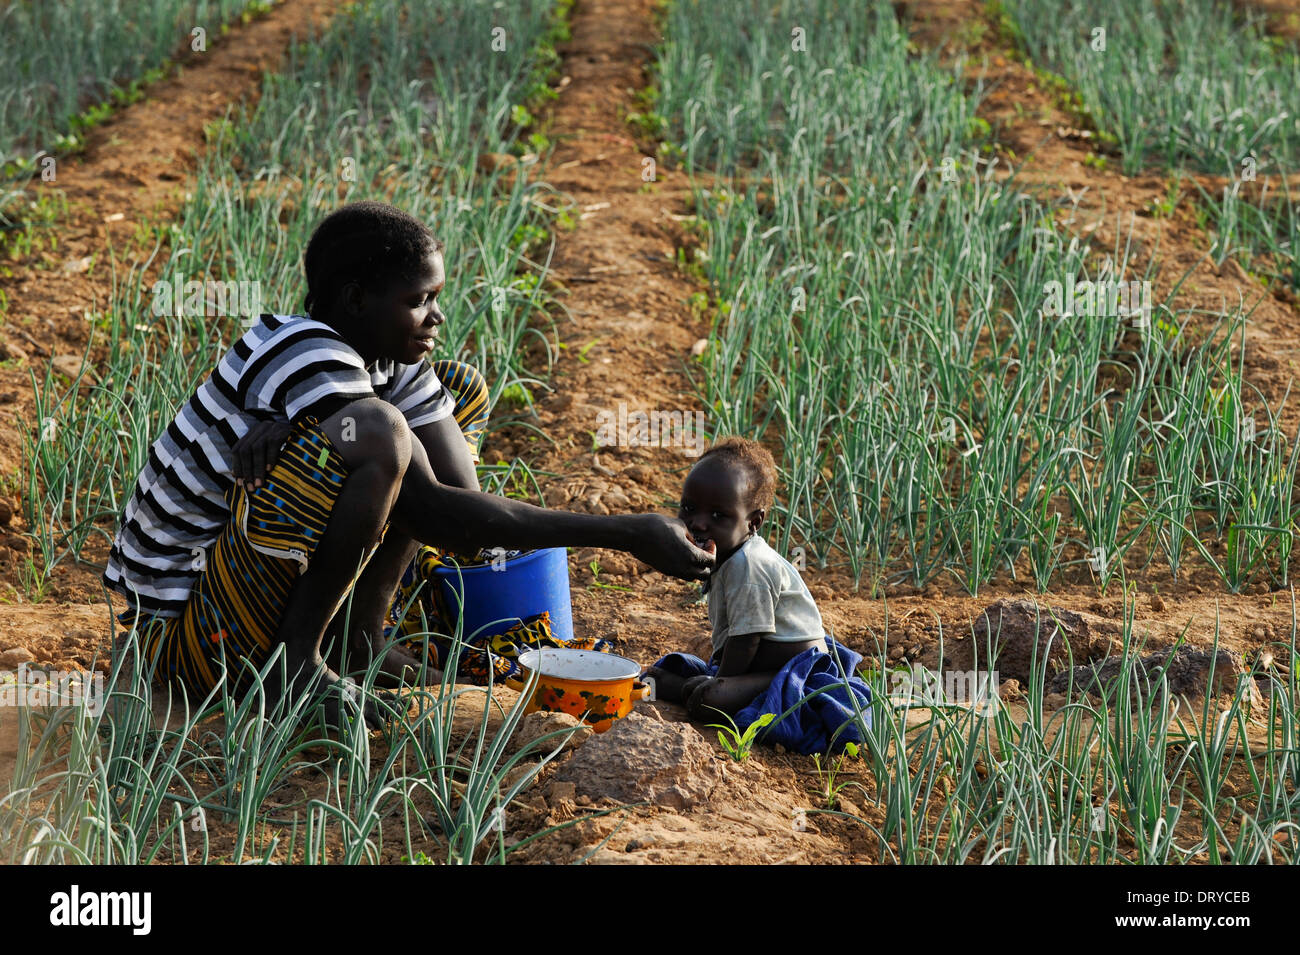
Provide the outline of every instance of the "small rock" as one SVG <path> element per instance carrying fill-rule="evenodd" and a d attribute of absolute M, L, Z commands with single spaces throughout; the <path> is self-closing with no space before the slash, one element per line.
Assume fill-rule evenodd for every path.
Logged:
<path fill-rule="evenodd" d="M 1150 600 L 1152 611 L 1161 612 L 1167 608 L 1164 600 L 1157 594 L 1153 594 Z"/>
<path fill-rule="evenodd" d="M 631 855 L 606 847 L 597 850 L 586 859 L 586 865 L 614 865 L 649 864 L 652 860 L 646 857 L 638 855 Z M 586 853 L 584 849 L 577 854 L 575 861 Z"/>
<path fill-rule="evenodd" d="M 1258 640 L 1263 640 L 1267 639 L 1267 631 L 1262 627 L 1256 627 L 1252 632 L 1253 637 Z M 4 523 L 1 520 L 0 523 Z"/>
<path fill-rule="evenodd" d="M 86 272 L 91 266 L 93 262 L 93 256 L 87 256 L 79 258 L 67 260 L 63 266 L 63 272 L 70 274 L 77 274 Z"/>
<path fill-rule="evenodd" d="M 709 341 L 705 338 L 701 338 L 692 345 L 690 352 L 693 357 L 697 357 L 703 354 L 709 347 Z"/>
<path fill-rule="evenodd" d="M 521 721 L 511 742 L 514 752 L 532 743 L 538 743 L 533 748 L 540 756 L 554 749 L 565 737 L 559 734 L 543 740 L 549 734 L 573 730 L 573 736 L 565 741 L 562 751 L 571 751 L 583 743 L 593 732 L 592 727 L 567 713 L 538 711 L 526 715 Z"/>
<path fill-rule="evenodd" d="M 905 651 L 903 647 L 899 646 L 895 646 L 888 651 L 888 660 L 891 662 L 896 662 L 904 656 Z"/>
<path fill-rule="evenodd" d="M 627 495 L 616 488 L 612 488 L 603 494 L 603 500 L 608 506 L 617 510 L 623 510 L 631 507 L 631 502 Z"/>
<path fill-rule="evenodd" d="M 0 667 L 9 668 L 15 668 L 21 664 L 34 662 L 36 658 L 31 651 L 23 647 L 16 647 L 0 652 Z"/>
<path fill-rule="evenodd" d="M 576 784 L 572 782 L 552 782 L 547 795 L 547 804 L 553 808 L 559 804 L 564 803 L 573 804 L 576 800 Z"/>
<path fill-rule="evenodd" d="M 1010 679 L 1003 682 L 999 689 L 999 695 L 1002 700 L 1008 702 L 1015 702 L 1023 699 L 1024 695 L 1020 682 L 1015 679 Z"/>
<path fill-rule="evenodd" d="M 640 714 L 654 720 L 661 722 L 669 721 L 663 712 L 664 708 L 678 709 L 680 705 L 663 701 L 653 700 L 655 701 L 644 701 L 636 704 L 637 710 Z"/>
<path fill-rule="evenodd" d="M 970 640 L 954 642 L 949 659 L 949 668 L 956 671 L 996 670 L 1001 678 L 1015 679 L 1025 686 L 1033 677 L 1031 662 L 1036 658 L 1040 667 L 1044 667 L 1049 678 L 1068 667 L 1072 648 L 1076 659 L 1090 659 L 1093 639 L 1088 623 L 1075 612 L 1040 605 L 1028 600 L 1000 600 L 985 609 L 973 623 Z M 990 642 L 995 659 L 989 659 Z"/>
<path fill-rule="evenodd" d="M 626 844 L 625 849 L 626 852 L 632 852 L 642 848 L 642 843 L 636 840 L 632 840 Z"/>
<path fill-rule="evenodd" d="M 637 483 L 649 483 L 653 476 L 651 471 L 647 468 L 641 465 L 633 465 L 622 471 L 623 475 Z"/>
<path fill-rule="evenodd" d="M 0 498 L 0 527 L 7 526 L 11 521 L 13 514 L 13 510 L 11 505 L 6 501 Z"/>
<path fill-rule="evenodd" d="M 18 553 L 25 554 L 29 552 L 29 545 L 26 538 L 18 535 L 13 535 L 4 540 L 4 545 Z"/>
<path fill-rule="evenodd" d="M 1043 709 L 1046 711 L 1053 711 L 1058 710 L 1064 707 L 1068 704 L 1068 698 L 1066 694 L 1062 693 L 1052 693 L 1045 695 L 1043 702 Z"/>
<path fill-rule="evenodd" d="M 861 809 L 854 803 L 840 795 L 838 799 L 838 809 L 842 812 L 856 816 L 861 817 L 862 813 Z"/>
<path fill-rule="evenodd" d="M 1171 698 L 1184 698 L 1190 701 L 1236 692 L 1240 682 L 1247 695 L 1244 702 L 1249 706 L 1260 703 L 1255 680 L 1241 679 L 1249 672 L 1239 655 L 1222 647 L 1214 652 L 1183 645 L 1174 650 L 1164 650 L 1144 655 L 1132 661 L 1131 696 L 1136 698 L 1139 692 L 1150 702 L 1158 691 L 1157 677 L 1164 668 Z M 1061 671 L 1051 681 L 1047 688 L 1048 693 L 1062 693 L 1072 684 L 1075 691 L 1099 696 L 1103 688 L 1109 688 L 1118 680 L 1122 658 L 1113 656 L 1100 663 Z M 1214 670 L 1212 686 L 1210 682 L 1211 665 Z"/>
<path fill-rule="evenodd" d="M 57 355 L 51 360 L 55 371 L 71 379 L 75 379 L 85 371 L 85 377 L 93 382 L 97 379 L 94 370 L 84 365 L 82 356 L 66 355 Z"/>
<path fill-rule="evenodd" d="M 503 778 L 500 787 L 503 793 L 508 792 L 513 786 L 538 769 L 537 764 L 526 761 L 522 761 L 510 769 Z M 530 785 L 537 783 L 535 777 Z"/>

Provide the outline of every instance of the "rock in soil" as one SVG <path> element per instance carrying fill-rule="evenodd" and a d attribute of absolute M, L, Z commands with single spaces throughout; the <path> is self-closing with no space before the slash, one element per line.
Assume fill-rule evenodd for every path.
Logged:
<path fill-rule="evenodd" d="M 1052 608 L 1024 600 L 999 600 L 984 610 L 974 623 L 971 635 L 945 642 L 945 670 L 967 671 L 996 669 L 1000 680 L 1017 680 L 1021 686 L 1032 683 L 1033 669 L 1030 662 L 1036 657 L 1049 679 L 1070 665 L 1070 655 L 1067 643 L 1073 650 L 1075 659 L 1090 660 L 1095 640 L 1086 621 L 1077 614 L 1067 610 Z M 990 632 L 994 659 L 989 660 Z"/>
<path fill-rule="evenodd" d="M 30 663 L 34 661 L 35 657 L 31 651 L 22 647 L 17 647 L 0 652 L 0 667 L 7 668 L 14 668 L 23 663 Z"/>
<path fill-rule="evenodd" d="M 566 740 L 563 735 L 552 736 L 533 747 L 533 751 L 539 756 L 549 753 L 564 740 L 563 751 L 571 751 L 583 743 L 593 732 L 592 727 L 568 713 L 540 711 L 524 715 L 511 741 L 513 751 L 517 751 L 549 734 L 565 731 L 575 730 L 572 736 Z"/>
<path fill-rule="evenodd" d="M 622 803 L 648 802 L 678 810 L 688 808 L 707 798 L 723 778 L 723 769 L 713 750 L 690 724 L 657 721 L 634 710 L 602 734 L 597 734 L 584 744 L 555 777 L 555 784 L 572 783 L 578 796 L 585 795 L 596 801 L 606 799 Z"/>
<path fill-rule="evenodd" d="M 999 689 L 999 697 L 1006 702 L 1016 702 L 1024 700 L 1024 692 L 1018 680 L 1012 679 L 1003 681 Z"/>
<path fill-rule="evenodd" d="M 1139 691 L 1149 701 L 1158 689 L 1157 680 L 1162 668 L 1168 665 L 1166 676 L 1172 698 L 1184 697 L 1189 701 L 1202 700 L 1208 692 L 1213 696 L 1235 694 L 1241 678 L 1249 673 L 1240 656 L 1228 649 L 1206 650 L 1183 645 L 1174 650 L 1164 650 L 1138 657 L 1133 663 L 1130 696 L 1136 698 Z M 1047 689 L 1048 694 L 1065 693 L 1072 681 L 1075 695 L 1085 693 L 1097 697 L 1115 685 L 1119 677 L 1122 661 L 1120 657 L 1112 657 L 1100 663 L 1085 665 L 1062 671 L 1049 681 Z M 1255 705 L 1261 701 L 1254 679 L 1246 679 L 1246 705 Z M 1209 684 L 1211 665 L 1213 665 L 1213 685 Z"/>
<path fill-rule="evenodd" d="M 12 507 L 6 500 L 0 500 L 0 527 L 8 526 L 12 519 L 13 513 Z"/>

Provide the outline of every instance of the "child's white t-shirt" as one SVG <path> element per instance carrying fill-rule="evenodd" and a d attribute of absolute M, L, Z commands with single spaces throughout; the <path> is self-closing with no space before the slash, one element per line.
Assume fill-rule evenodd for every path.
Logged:
<path fill-rule="evenodd" d="M 714 652 L 720 651 L 730 636 L 760 633 L 765 639 L 781 642 L 797 642 L 821 639 L 825 634 L 820 614 L 808 589 L 796 569 L 760 537 L 752 536 L 712 575 L 707 598 Z"/>

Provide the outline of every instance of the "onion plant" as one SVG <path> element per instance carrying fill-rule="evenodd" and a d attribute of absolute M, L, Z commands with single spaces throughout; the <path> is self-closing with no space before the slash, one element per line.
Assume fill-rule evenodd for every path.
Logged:
<path fill-rule="evenodd" d="M 356 710 L 339 731 L 327 731 L 313 719 L 311 694 L 285 694 L 278 650 L 259 672 L 247 671 L 250 689 L 240 700 L 230 697 L 226 682 L 200 702 L 153 688 L 152 667 L 139 656 L 138 642 L 123 633 L 98 706 L 18 707 L 0 710 L 0 718 L 17 720 L 18 755 L 14 782 L 0 802 L 0 859 L 25 863 L 133 864 L 155 862 L 378 862 L 398 851 L 408 860 L 438 858 L 449 862 L 502 861 L 525 840 L 506 844 L 507 808 L 569 740 L 573 730 L 558 730 L 517 746 L 511 741 L 525 710 L 527 691 L 506 709 L 487 688 L 454 685 L 451 681 L 462 645 L 458 629 L 441 685 L 406 689 L 381 705 L 391 721 L 383 735 L 369 733 Z M 357 691 L 373 697 L 377 660 L 358 672 Z M 266 705 L 270 680 L 280 680 L 275 706 Z M 239 672 L 247 662 L 225 660 L 221 672 Z M 212 848 L 213 832 L 223 834 L 221 855 Z M 529 842 L 555 830 L 545 829 L 527 836 Z"/>
<path fill-rule="evenodd" d="M 1183 165 L 1236 177 L 1248 159 L 1259 170 L 1293 170 L 1300 155 L 1300 116 L 1295 107 L 1294 91 L 1300 83 L 1300 54 L 1292 44 L 1266 36 L 1261 16 L 1224 0 L 1191 0 L 1175 4 L 1146 0 L 1105 0 L 1046 4 L 1032 0 L 1003 0 L 1001 6 L 1013 17 L 1019 39 L 1031 60 L 1060 74 L 1077 93 L 1083 108 L 1100 130 L 1114 136 L 1125 174 L 1132 175 L 1154 162 L 1174 167 Z"/>
<path fill-rule="evenodd" d="M 1034 660 L 1023 705 L 972 706 L 969 700 L 892 697 L 880 671 L 863 672 L 875 691 L 871 710 L 854 716 L 860 730 L 871 716 L 863 752 L 871 769 L 865 808 L 876 810 L 867 817 L 851 816 L 873 832 L 881 859 L 910 863 L 1149 864 L 1293 862 L 1300 847 L 1300 748 L 1297 744 L 1300 708 L 1294 671 L 1252 671 L 1226 687 L 1222 699 L 1179 700 L 1169 690 L 1168 663 L 1145 669 L 1137 663 L 1146 641 L 1134 629 L 1135 599 L 1126 591 L 1120 659 L 1110 682 L 1102 686 L 1067 683 L 1065 706 L 1046 708 L 1047 653 Z M 1249 682 L 1268 681 L 1266 705 L 1252 707 Z M 1296 644 L 1294 592 L 1291 634 L 1277 649 L 1291 660 Z M 996 671 L 997 658 L 984 658 L 979 665 Z M 1218 684 L 1212 669 L 1207 684 Z"/>
<path fill-rule="evenodd" d="M 71 135 L 91 116 L 77 116 L 101 101 L 107 104 L 129 98 L 132 82 L 196 42 L 195 28 L 203 28 L 205 45 L 217 42 L 222 27 L 246 12 L 267 9 L 266 0 L 61 0 L 57 3 L 11 2 L 0 7 L 0 107 L 0 168 L 27 166 L 35 154 L 57 152 L 72 142 Z"/>
<path fill-rule="evenodd" d="M 773 509 L 775 544 L 847 566 L 856 579 L 917 584 L 947 574 L 973 595 L 997 575 L 1029 572 L 1041 591 L 1062 573 L 1090 573 L 1104 588 L 1139 541 L 1164 552 L 1175 575 L 1190 545 L 1235 528 L 1245 559 L 1219 570 L 1230 589 L 1266 572 L 1283 579 L 1292 528 L 1253 513 L 1294 479 L 1284 435 L 1272 451 L 1239 437 L 1255 404 L 1219 396 L 1245 394 L 1240 363 L 1228 357 L 1249 316 L 1243 309 L 1206 316 L 1180 303 L 1181 282 L 1160 302 L 1136 293 L 1151 276 L 1132 269 L 1132 232 L 1120 226 L 1113 256 L 1090 250 L 1061 223 L 1063 207 L 1021 188 L 1017 175 L 1003 176 L 983 149 L 979 80 L 967 87 L 960 63 L 942 68 L 931 55 L 914 56 L 887 3 L 851 12 L 828 0 L 730 4 L 720 12 L 683 0 L 670 8 L 657 61 L 658 109 L 694 181 L 694 229 L 703 239 L 696 261 L 714 294 L 709 344 L 692 369 L 718 433 L 739 433 L 778 444 L 783 491 Z"/>
<path fill-rule="evenodd" d="M 1214 221 L 1216 259 L 1220 264 L 1230 253 L 1266 279 L 1300 289 L 1300 267 L 1297 263 L 1298 218 L 1288 177 L 1300 166 L 1300 115 L 1294 94 L 1300 83 L 1300 53 L 1291 42 L 1266 34 L 1262 14 L 1228 0 L 1194 0 L 1173 4 L 1156 0 L 1044 3 L 1033 0 L 1006 0 L 999 6 L 1013 20 L 1015 40 L 1032 62 L 1056 72 L 1072 106 L 1119 152 L 1123 171 L 1130 176 L 1152 166 L 1215 173 L 1229 178 L 1219 197 L 1197 182 L 1198 206 Z"/>

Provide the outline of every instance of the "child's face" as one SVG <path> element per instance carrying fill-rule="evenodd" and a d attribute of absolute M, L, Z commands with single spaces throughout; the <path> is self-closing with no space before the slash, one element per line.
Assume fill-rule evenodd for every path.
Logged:
<path fill-rule="evenodd" d="M 363 292 L 353 287 L 358 294 L 354 306 L 357 317 L 355 326 L 366 340 L 358 350 L 367 364 L 378 358 L 390 358 L 402 364 L 417 363 L 432 349 L 437 330 L 446 320 L 435 299 L 445 284 L 445 269 L 441 252 L 430 252 L 424 258 L 416 274 L 408 279 L 399 279 L 379 292 Z"/>
<path fill-rule="evenodd" d="M 751 509 L 746 498 L 748 482 L 744 474 L 713 459 L 706 459 L 694 467 L 684 483 L 678 516 L 685 524 L 697 544 L 705 549 L 708 541 L 715 545 L 717 563 L 724 561 L 760 526 L 764 515 L 763 509 Z"/>

